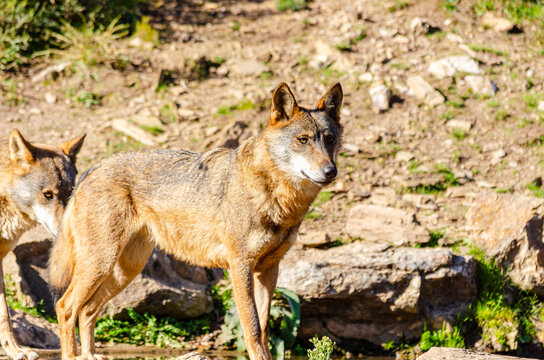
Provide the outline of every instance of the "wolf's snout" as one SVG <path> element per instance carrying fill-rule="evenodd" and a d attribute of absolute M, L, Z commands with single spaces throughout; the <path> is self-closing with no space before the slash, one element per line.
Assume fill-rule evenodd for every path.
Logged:
<path fill-rule="evenodd" d="M 322 170 L 323 175 L 328 179 L 326 180 L 331 180 L 335 178 L 337 174 L 337 169 L 335 165 L 333 164 L 328 164 L 323 167 Z"/>

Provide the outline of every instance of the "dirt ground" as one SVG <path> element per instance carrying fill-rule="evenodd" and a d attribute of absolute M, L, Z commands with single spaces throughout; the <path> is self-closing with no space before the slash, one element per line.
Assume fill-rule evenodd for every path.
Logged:
<path fill-rule="evenodd" d="M 431 231 L 445 229 L 444 243 L 464 238 L 465 195 L 475 192 L 490 191 L 534 194 L 540 190 L 538 185 L 531 191 L 526 186 L 542 175 L 544 163 L 543 111 L 537 107 L 543 99 L 544 64 L 534 24 L 522 23 L 518 32 L 497 31 L 482 24 L 482 16 L 475 15 L 468 3 L 461 2 L 455 11 L 447 11 L 439 1 L 378 1 L 324 0 L 310 2 L 306 10 L 279 12 L 275 0 L 256 1 L 186 1 L 176 0 L 147 6 L 144 12 L 160 35 L 159 41 L 153 43 L 134 37 L 115 42 L 110 50 L 118 60 L 95 64 L 68 60 L 68 56 L 43 59 L 18 74 L 2 73 L 2 99 L 0 107 L 0 138 L 6 139 L 10 129 L 17 128 L 31 141 L 55 143 L 86 132 L 87 138 L 78 163 L 81 171 L 113 152 L 145 147 L 138 141 L 154 144 L 146 147 L 184 148 L 200 151 L 224 144 L 226 138 L 237 138 L 235 123 L 240 121 L 248 125 L 241 138 L 257 133 L 268 121 L 271 91 L 282 81 L 287 82 L 300 103 L 312 106 L 332 83 L 341 81 L 345 95 L 342 111 L 346 146 L 339 160 L 339 178 L 326 189 L 329 193 L 315 207 L 302 232 L 325 231 L 330 239 L 349 241 L 344 231 L 348 211 L 355 202 L 368 201 L 413 209 L 421 223 Z M 481 73 L 499 88 L 495 95 L 483 96 L 470 91 L 463 72 L 439 80 L 428 72 L 429 64 L 436 60 L 450 55 L 468 55 L 478 61 Z M 432 108 L 414 96 L 407 85 L 407 78 L 418 74 L 446 97 L 447 101 Z M 393 94 L 390 108 L 382 113 L 373 110 L 368 88 L 384 83 Z M 132 139 L 115 126 L 116 121 L 129 121 L 148 130 L 143 138 Z M 444 174 L 454 175 L 455 182 L 444 181 Z"/>

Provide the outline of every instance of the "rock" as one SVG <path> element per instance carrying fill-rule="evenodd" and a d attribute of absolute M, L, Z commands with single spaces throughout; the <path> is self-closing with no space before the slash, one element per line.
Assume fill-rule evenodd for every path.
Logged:
<path fill-rule="evenodd" d="M 374 86 L 369 89 L 369 93 L 372 102 L 372 106 L 375 111 L 381 112 L 389 109 L 392 95 L 391 91 L 383 84 L 379 84 Z"/>
<path fill-rule="evenodd" d="M 464 56 L 452 56 L 441 59 L 434 62 L 429 65 L 428 71 L 436 77 L 440 79 L 451 76 L 453 76 L 458 72 L 473 74 L 479 74 L 480 71 L 478 63 L 468 56 Z"/>
<path fill-rule="evenodd" d="M 246 76 L 257 76 L 269 69 L 262 63 L 256 60 L 250 59 L 236 59 L 231 66 L 231 71 L 239 75 Z"/>
<path fill-rule="evenodd" d="M 527 358 L 523 358 L 508 356 L 494 354 L 484 353 L 463 349 L 450 348 L 442 347 L 433 347 L 425 353 L 417 358 L 417 360 L 531 360 Z"/>
<path fill-rule="evenodd" d="M 176 360 L 210 360 L 210 358 L 204 355 L 197 352 L 198 351 L 194 351 L 178 357 L 177 356 Z"/>
<path fill-rule="evenodd" d="M 48 67 L 41 71 L 39 73 L 32 77 L 31 81 L 32 83 L 40 81 L 42 81 L 49 75 L 53 73 L 60 73 L 70 66 L 71 62 L 62 62 Z"/>
<path fill-rule="evenodd" d="M 184 271 L 188 267 L 180 264 L 171 256 L 155 250 L 144 269 L 121 293 L 107 303 L 101 311 L 101 316 L 112 316 L 119 319 L 125 319 L 129 317 L 126 308 L 132 308 L 140 313 L 146 312 L 159 316 L 166 316 L 178 319 L 196 318 L 212 311 L 213 309 L 211 297 L 207 292 L 208 282 L 205 269 L 192 267 L 197 274 L 189 274 L 191 278 L 198 278 L 201 283 L 188 280 Z"/>
<path fill-rule="evenodd" d="M 407 84 L 410 89 L 415 96 L 419 99 L 424 101 L 429 106 L 433 107 L 442 103 L 446 100 L 441 93 L 436 90 L 419 75 L 411 76 L 407 79 Z"/>
<path fill-rule="evenodd" d="M 309 63 L 308 63 L 310 67 L 316 70 L 322 69 L 327 67 L 332 64 L 332 62 L 331 57 L 325 54 L 316 54 L 310 59 Z"/>
<path fill-rule="evenodd" d="M 466 120 L 462 120 L 452 119 L 446 123 L 446 127 L 450 129 L 460 129 L 466 132 L 470 131 L 472 124 L 471 122 Z"/>
<path fill-rule="evenodd" d="M 488 194 L 476 199 L 466 215 L 468 229 L 471 234 L 471 239 L 475 245 L 485 250 L 487 256 L 495 260 L 498 266 L 504 269 L 508 269 L 508 273 L 513 282 L 523 289 L 532 291 L 540 296 L 544 296 L 544 268 L 542 260 L 544 256 L 544 244 L 542 240 L 544 217 L 544 199 L 514 194 Z"/>
<path fill-rule="evenodd" d="M 49 92 L 47 92 L 44 94 L 44 98 L 45 100 L 48 104 L 52 104 L 56 103 L 57 99 L 57 97 L 53 94 Z"/>
<path fill-rule="evenodd" d="M 230 124 L 224 128 L 221 132 L 219 136 L 220 142 L 218 143 L 218 147 L 237 148 L 241 142 L 250 136 L 250 135 L 246 130 L 248 126 L 245 122 L 239 121 Z"/>
<path fill-rule="evenodd" d="M 439 27 L 431 23 L 430 20 L 416 17 L 417 18 L 413 18 L 410 24 L 410 28 L 411 32 L 415 35 L 420 35 L 431 34 L 435 32 L 440 31 Z"/>
<path fill-rule="evenodd" d="M 305 232 L 299 231 L 297 243 L 304 247 L 317 248 L 329 245 L 332 239 L 326 232 L 321 231 L 317 231 Z"/>
<path fill-rule="evenodd" d="M 36 307 L 40 305 L 46 312 L 50 316 L 55 314 L 53 299 L 51 297 L 47 280 L 48 276 L 47 270 L 49 254 L 52 244 L 51 239 L 43 239 L 19 244 L 13 251 L 7 255 L 3 262 L 4 273 L 9 277 L 5 284 L 15 291 L 15 297 L 20 300 L 27 307 Z"/>
<path fill-rule="evenodd" d="M 346 227 L 346 231 L 349 236 L 354 239 L 359 238 L 368 241 L 380 242 L 397 246 L 402 245 L 423 243 L 429 241 L 430 237 L 428 232 L 422 227 L 415 222 L 414 215 L 403 210 L 387 206 L 361 204 L 353 207 L 349 213 Z"/>
<path fill-rule="evenodd" d="M 541 100 L 538 105 L 538 110 L 540 111 L 544 111 L 544 100 Z"/>
<path fill-rule="evenodd" d="M 137 125 L 162 129 L 164 130 L 164 127 L 158 116 L 154 116 L 150 114 L 149 115 L 143 114 L 136 114 L 131 117 L 130 120 L 137 124 Z"/>
<path fill-rule="evenodd" d="M 509 20 L 501 17 L 496 16 L 490 12 L 486 12 L 481 19 L 483 25 L 488 27 L 498 32 L 508 32 L 514 30 L 515 24 Z"/>
<path fill-rule="evenodd" d="M 380 345 L 388 341 L 418 339 L 424 325 L 441 327 L 444 320 L 454 324 L 457 314 L 468 309 L 476 294 L 475 275 L 476 271 L 475 262 L 471 257 L 454 255 L 450 249 L 440 248 L 392 248 L 386 243 L 377 244 L 365 241 L 356 241 L 349 244 L 324 250 L 312 249 L 303 250 L 292 249 L 280 264 L 279 285 L 295 291 L 301 297 L 301 325 L 298 333 L 300 338 L 305 339 L 315 336 L 328 336 L 340 346 L 348 350 L 357 349 L 365 342 Z"/>
<path fill-rule="evenodd" d="M 144 130 L 124 119 L 116 119 L 111 122 L 111 127 L 129 136 L 145 145 L 149 146 L 153 146 L 157 143 L 154 137 L 150 134 Z"/>
<path fill-rule="evenodd" d="M 402 162 L 408 162 L 414 159 L 415 157 L 416 156 L 412 153 L 407 151 L 400 151 L 396 153 L 395 158 L 397 161 Z"/>
<path fill-rule="evenodd" d="M 358 80 L 361 82 L 371 82 L 373 80 L 373 76 L 370 72 L 366 72 L 359 75 Z"/>
<path fill-rule="evenodd" d="M 183 108 L 179 108 L 177 112 L 178 112 L 178 116 L 179 116 L 181 120 L 197 120 L 198 118 L 198 116 L 195 111 L 188 109 Z"/>
<path fill-rule="evenodd" d="M 490 95 L 494 95 L 498 89 L 496 85 L 486 77 L 480 76 L 470 75 L 466 75 L 465 79 L 474 93 L 479 94 Z"/>
<path fill-rule="evenodd" d="M 10 314 L 12 327 L 15 337 L 20 345 L 42 349 L 58 349 L 60 346 L 60 342 L 56 334 L 60 332 L 57 324 L 53 324 L 42 318 L 39 318 L 26 313 L 21 310 L 16 310 L 10 309 Z"/>

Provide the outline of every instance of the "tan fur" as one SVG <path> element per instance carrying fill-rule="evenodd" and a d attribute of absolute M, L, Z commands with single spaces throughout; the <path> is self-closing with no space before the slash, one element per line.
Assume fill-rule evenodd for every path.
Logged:
<path fill-rule="evenodd" d="M 19 238 L 24 232 L 46 219 L 45 225 L 52 228 L 51 231 L 56 231 L 60 224 L 68 198 L 74 183 L 76 173 L 73 162 L 83 142 L 84 135 L 56 147 L 40 144 L 32 144 L 25 140 L 17 130 L 13 130 L 9 137 L 8 144 L 0 144 L 0 341 L 8 356 L 15 359 L 37 359 L 39 355 L 27 348 L 20 347 L 13 336 L 5 294 L 1 261 L 16 245 Z M 44 197 L 44 192 L 50 192 L 50 199 Z"/>
<path fill-rule="evenodd" d="M 96 360 L 93 334 L 94 324 L 102 306 L 124 288 L 142 269 L 156 245 L 179 258 L 201 266 L 229 268 L 231 273 L 235 300 L 244 332 L 244 339 L 251 359 L 269 359 L 267 326 L 271 298 L 276 284 L 279 261 L 295 240 L 297 231 L 310 205 L 323 185 L 333 180 L 336 172 L 324 180 L 324 165 L 333 166 L 340 143 L 341 129 L 338 117 L 332 118 L 325 104 L 311 111 L 299 107 L 286 84 L 281 84 L 274 92 L 270 124 L 259 136 L 248 140 L 237 149 L 218 149 L 199 154 L 178 150 L 152 151 L 118 154 L 104 160 L 84 174 L 66 210 L 61 233 L 52 251 L 50 263 L 50 284 L 63 294 L 56 306 L 59 323 L 63 360 L 73 360 L 76 356 L 75 325 L 79 316 L 83 360 Z M 338 83 L 328 91 L 320 102 L 338 107 L 341 103 L 341 89 Z M 325 144 L 324 137 L 334 135 L 334 141 Z M 303 144 L 300 138 L 314 136 Z"/>

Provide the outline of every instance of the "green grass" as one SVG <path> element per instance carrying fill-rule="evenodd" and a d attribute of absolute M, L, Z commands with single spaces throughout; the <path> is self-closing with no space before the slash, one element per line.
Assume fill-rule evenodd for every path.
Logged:
<path fill-rule="evenodd" d="M 305 216 L 305 219 L 314 219 L 321 218 L 324 216 L 321 213 L 314 210 L 310 210 Z"/>
<path fill-rule="evenodd" d="M 109 156 L 116 153 L 127 151 L 139 150 L 145 147 L 143 144 L 136 140 L 120 132 L 115 132 L 114 134 L 118 140 L 116 141 L 108 141 L 106 145 L 106 150 L 104 154 L 105 157 Z M 126 136 L 126 141 L 122 141 L 121 139 L 125 138 Z"/>
<path fill-rule="evenodd" d="M 503 109 L 497 109 L 494 114 L 495 119 L 498 121 L 502 121 L 509 117 L 509 114 L 507 110 Z"/>
<path fill-rule="evenodd" d="M 465 130 L 457 128 L 458 129 L 454 129 L 452 136 L 456 139 L 460 141 L 464 139 L 466 137 L 466 133 Z"/>
<path fill-rule="evenodd" d="M 164 133 L 164 129 L 158 126 L 151 126 L 141 125 L 140 128 L 150 133 L 155 136 L 159 135 L 163 133 Z"/>
<path fill-rule="evenodd" d="M 487 101 L 486 105 L 491 108 L 495 108 L 499 107 L 500 103 L 501 102 L 497 99 L 492 99 L 488 101 Z"/>
<path fill-rule="evenodd" d="M 438 229 L 440 230 L 430 231 L 430 238 L 428 242 L 416 244 L 415 247 L 417 248 L 434 247 L 438 247 L 439 245 L 439 240 L 443 238 L 446 231 L 446 229 Z"/>
<path fill-rule="evenodd" d="M 448 187 L 453 186 L 458 186 L 459 184 L 450 168 L 442 164 L 437 164 L 435 169 L 435 173 L 443 174 L 443 180 L 433 184 L 421 184 L 416 186 L 403 188 L 403 191 L 408 193 L 427 194 L 432 194 L 434 195 L 443 193 Z"/>
<path fill-rule="evenodd" d="M 506 52 L 498 50 L 486 45 L 476 44 L 470 44 L 468 45 L 470 49 L 476 52 L 482 52 L 489 53 L 500 56 L 507 57 L 510 55 Z"/>
<path fill-rule="evenodd" d="M 433 347 L 463 348 L 465 348 L 465 343 L 464 338 L 459 327 L 454 327 L 450 330 L 446 328 L 446 324 L 444 322 L 442 328 L 438 330 L 429 330 L 425 327 L 419 342 L 419 346 L 422 351 L 426 351 Z"/>
<path fill-rule="evenodd" d="M 287 10 L 295 11 L 299 11 L 307 8 L 307 0 L 277 0 L 276 4 L 276 8 L 280 11 L 289 11 Z"/>
<path fill-rule="evenodd" d="M 440 118 L 446 120 L 450 120 L 455 118 L 455 113 L 453 111 L 449 110 L 441 114 Z"/>
<path fill-rule="evenodd" d="M 464 102 L 461 98 L 461 100 L 455 100 L 451 99 L 453 100 L 447 100 L 446 103 L 447 105 L 457 109 L 464 108 L 465 106 Z"/>
<path fill-rule="evenodd" d="M 157 318 L 153 315 L 145 313 L 140 315 L 132 309 L 128 309 L 129 320 L 116 320 L 110 317 L 97 320 L 95 331 L 95 340 L 104 342 L 130 344 L 143 346 L 143 345 L 163 347 L 182 348 L 183 342 L 189 339 L 209 333 L 210 329 L 210 321 L 205 318 L 184 321 L 180 321 L 170 318 Z"/>
<path fill-rule="evenodd" d="M 312 204 L 313 207 L 319 207 L 325 203 L 331 200 L 332 196 L 332 193 L 328 191 L 323 191 L 319 193 L 316 199 Z"/>
<path fill-rule="evenodd" d="M 31 307 L 25 306 L 23 300 L 17 297 L 15 284 L 10 275 L 6 274 L 4 277 L 4 281 L 6 300 L 7 304 L 13 309 L 20 310 L 33 316 L 38 317 L 44 318 L 50 322 L 57 323 L 56 317 L 52 317 L 48 316 L 43 305 L 43 300 L 41 300 L 37 307 Z"/>
<path fill-rule="evenodd" d="M 540 198 L 544 198 L 544 190 L 542 187 L 542 185 L 539 185 L 536 181 L 530 183 L 526 186 L 528 190 L 530 190 L 533 195 L 534 196 Z"/>
<path fill-rule="evenodd" d="M 102 100 L 105 96 L 91 92 L 90 92 L 83 90 L 81 90 L 77 93 L 76 98 L 77 102 L 78 102 L 84 105 L 85 107 L 90 108 L 95 106 L 102 105 Z"/>
<path fill-rule="evenodd" d="M 216 115 L 232 115 L 233 111 L 241 111 L 246 110 L 253 109 L 257 107 L 254 103 L 247 99 L 242 99 L 239 103 L 230 105 L 224 105 L 219 107 L 216 113 Z"/>
<path fill-rule="evenodd" d="M 395 0 L 393 5 L 389 6 L 388 10 L 391 12 L 393 12 L 401 10 L 409 6 L 410 4 L 410 2 L 402 0 Z"/>

